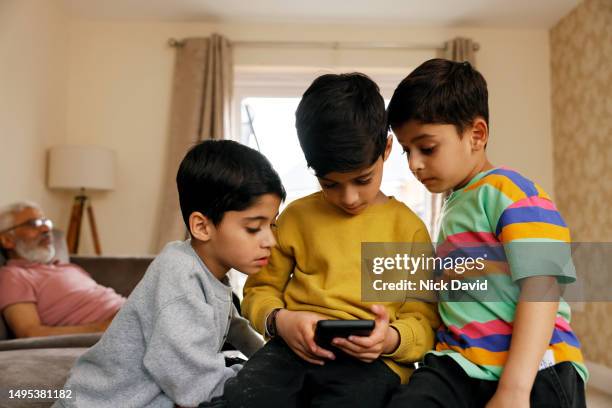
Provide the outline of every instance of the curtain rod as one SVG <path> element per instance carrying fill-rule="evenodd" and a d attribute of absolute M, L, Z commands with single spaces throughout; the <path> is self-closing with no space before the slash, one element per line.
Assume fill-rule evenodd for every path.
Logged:
<path fill-rule="evenodd" d="M 412 43 L 380 42 L 340 42 L 306 41 L 232 41 L 232 45 L 239 47 L 252 48 L 299 48 L 322 49 L 344 49 L 349 50 L 364 49 L 411 50 L 445 50 L 445 45 L 439 45 Z M 172 47 L 179 47 L 183 45 L 183 41 L 170 38 L 167 44 Z M 474 43 L 474 52 L 479 50 L 479 44 Z"/>

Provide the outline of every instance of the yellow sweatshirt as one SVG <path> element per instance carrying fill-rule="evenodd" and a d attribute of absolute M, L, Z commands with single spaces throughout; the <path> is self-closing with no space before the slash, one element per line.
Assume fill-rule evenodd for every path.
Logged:
<path fill-rule="evenodd" d="M 245 285 L 242 312 L 259 332 L 265 334 L 265 318 L 274 308 L 284 308 L 294 311 L 307 311 L 319 313 L 333 319 L 375 319 L 370 307 L 373 303 L 361 301 L 361 242 L 408 242 L 431 243 L 429 235 L 422 221 L 406 206 L 393 198 L 389 198 L 385 203 L 372 205 L 359 215 L 350 215 L 326 201 L 321 191 L 292 202 L 278 218 L 276 235 L 278 245 L 273 249 L 268 265 L 258 273 L 249 277 Z M 434 345 L 434 330 L 440 325 L 434 304 L 415 301 L 400 302 L 376 302 L 386 307 L 390 317 L 390 325 L 400 333 L 400 344 L 392 354 L 382 356 L 384 361 L 405 383 L 413 370 L 400 364 L 417 361 Z"/>

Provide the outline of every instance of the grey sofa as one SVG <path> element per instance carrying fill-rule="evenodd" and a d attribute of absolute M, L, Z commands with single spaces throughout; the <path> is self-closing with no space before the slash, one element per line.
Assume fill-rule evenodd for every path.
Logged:
<path fill-rule="evenodd" d="M 0 317 L 0 408 L 9 407 L 13 408 L 28 407 L 48 407 L 53 403 L 54 399 L 18 398 L 11 398 L 11 390 L 43 390 L 60 390 L 65 382 L 70 369 L 78 357 L 99 340 L 101 333 L 55 336 L 40 338 L 14 339 L 5 325 L 4 319 Z M 142 277 L 153 258 L 149 257 L 98 257 L 72 256 L 70 261 L 83 267 L 98 283 L 112 288 L 118 293 L 127 296 Z M 0 265 L 4 263 L 0 259 Z"/>

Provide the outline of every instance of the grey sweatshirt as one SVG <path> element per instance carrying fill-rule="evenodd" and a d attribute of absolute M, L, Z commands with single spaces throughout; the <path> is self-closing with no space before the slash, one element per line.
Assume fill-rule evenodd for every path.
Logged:
<path fill-rule="evenodd" d="M 173 407 L 174 403 L 188 408 L 222 394 L 225 381 L 236 374 L 242 366 L 236 365 L 226 368 L 221 348 L 226 340 L 250 357 L 263 343 L 251 328 L 246 320 L 239 316 L 231 300 L 231 290 L 226 277 L 223 283 L 215 278 L 192 248 L 189 241 L 168 243 L 152 263 L 143 277 L 98 343 L 79 358 L 71 371 L 64 389 L 72 391 L 71 399 L 57 400 L 53 407 L 83 407 L 87 408 L 108 407 Z"/>

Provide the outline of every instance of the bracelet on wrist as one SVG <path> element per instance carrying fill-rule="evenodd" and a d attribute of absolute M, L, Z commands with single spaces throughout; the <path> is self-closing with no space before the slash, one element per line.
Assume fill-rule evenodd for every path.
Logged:
<path fill-rule="evenodd" d="M 276 318 L 278 313 L 281 309 L 282 308 L 277 308 L 272 310 L 272 311 L 268 316 L 267 320 L 266 321 L 266 330 L 267 334 L 271 337 L 275 337 L 278 333 L 277 334 Z"/>

